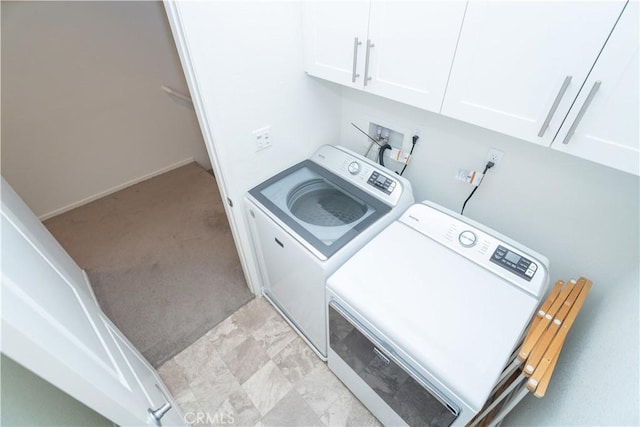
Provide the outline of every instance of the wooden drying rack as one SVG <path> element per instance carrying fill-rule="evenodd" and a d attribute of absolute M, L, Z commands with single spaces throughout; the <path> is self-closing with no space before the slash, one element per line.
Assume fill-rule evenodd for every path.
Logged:
<path fill-rule="evenodd" d="M 571 280 L 566 284 L 561 280 L 557 282 L 533 319 L 521 346 L 513 355 L 509 365 L 505 368 L 484 408 L 470 422 L 467 426 L 481 427 L 498 425 L 511 410 L 530 392 L 540 399 L 545 394 L 568 332 L 572 326 L 592 286 L 592 281 L 582 277 L 577 280 Z"/>

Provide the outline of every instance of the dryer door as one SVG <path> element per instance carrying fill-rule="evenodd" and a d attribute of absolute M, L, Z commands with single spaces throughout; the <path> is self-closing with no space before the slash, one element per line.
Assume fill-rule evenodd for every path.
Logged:
<path fill-rule="evenodd" d="M 282 221 L 296 233 L 294 237 L 304 245 L 313 248 L 326 259 L 347 243 L 367 227 L 392 209 L 379 200 L 366 193 L 339 177 L 310 161 L 305 161 L 286 170 L 251 190 L 250 194 L 272 214 Z"/>

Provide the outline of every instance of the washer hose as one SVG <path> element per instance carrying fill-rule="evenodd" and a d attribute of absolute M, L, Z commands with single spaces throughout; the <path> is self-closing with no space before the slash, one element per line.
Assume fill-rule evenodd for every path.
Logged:
<path fill-rule="evenodd" d="M 383 159 L 384 153 L 387 149 L 391 149 L 392 148 L 390 144 L 386 143 L 380 147 L 378 154 L 378 163 L 384 167 L 384 161 Z"/>

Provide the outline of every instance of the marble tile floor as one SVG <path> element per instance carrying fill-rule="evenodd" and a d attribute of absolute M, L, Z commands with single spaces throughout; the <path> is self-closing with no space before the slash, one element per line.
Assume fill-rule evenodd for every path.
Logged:
<path fill-rule="evenodd" d="M 251 301 L 215 327 L 193 344 L 159 367 L 159 373 L 183 410 L 187 422 L 196 426 L 214 425 L 235 426 L 380 426 L 379 422 L 349 391 L 280 316 L 263 297 Z"/>

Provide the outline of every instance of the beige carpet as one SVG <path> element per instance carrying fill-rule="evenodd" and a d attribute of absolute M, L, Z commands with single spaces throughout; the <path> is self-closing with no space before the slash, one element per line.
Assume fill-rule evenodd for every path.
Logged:
<path fill-rule="evenodd" d="M 102 309 L 152 364 L 158 366 L 188 346 L 251 299 L 252 295 L 246 284 L 214 177 L 193 163 L 125 189 L 46 221 L 45 225 L 82 268 L 86 269 Z"/>

